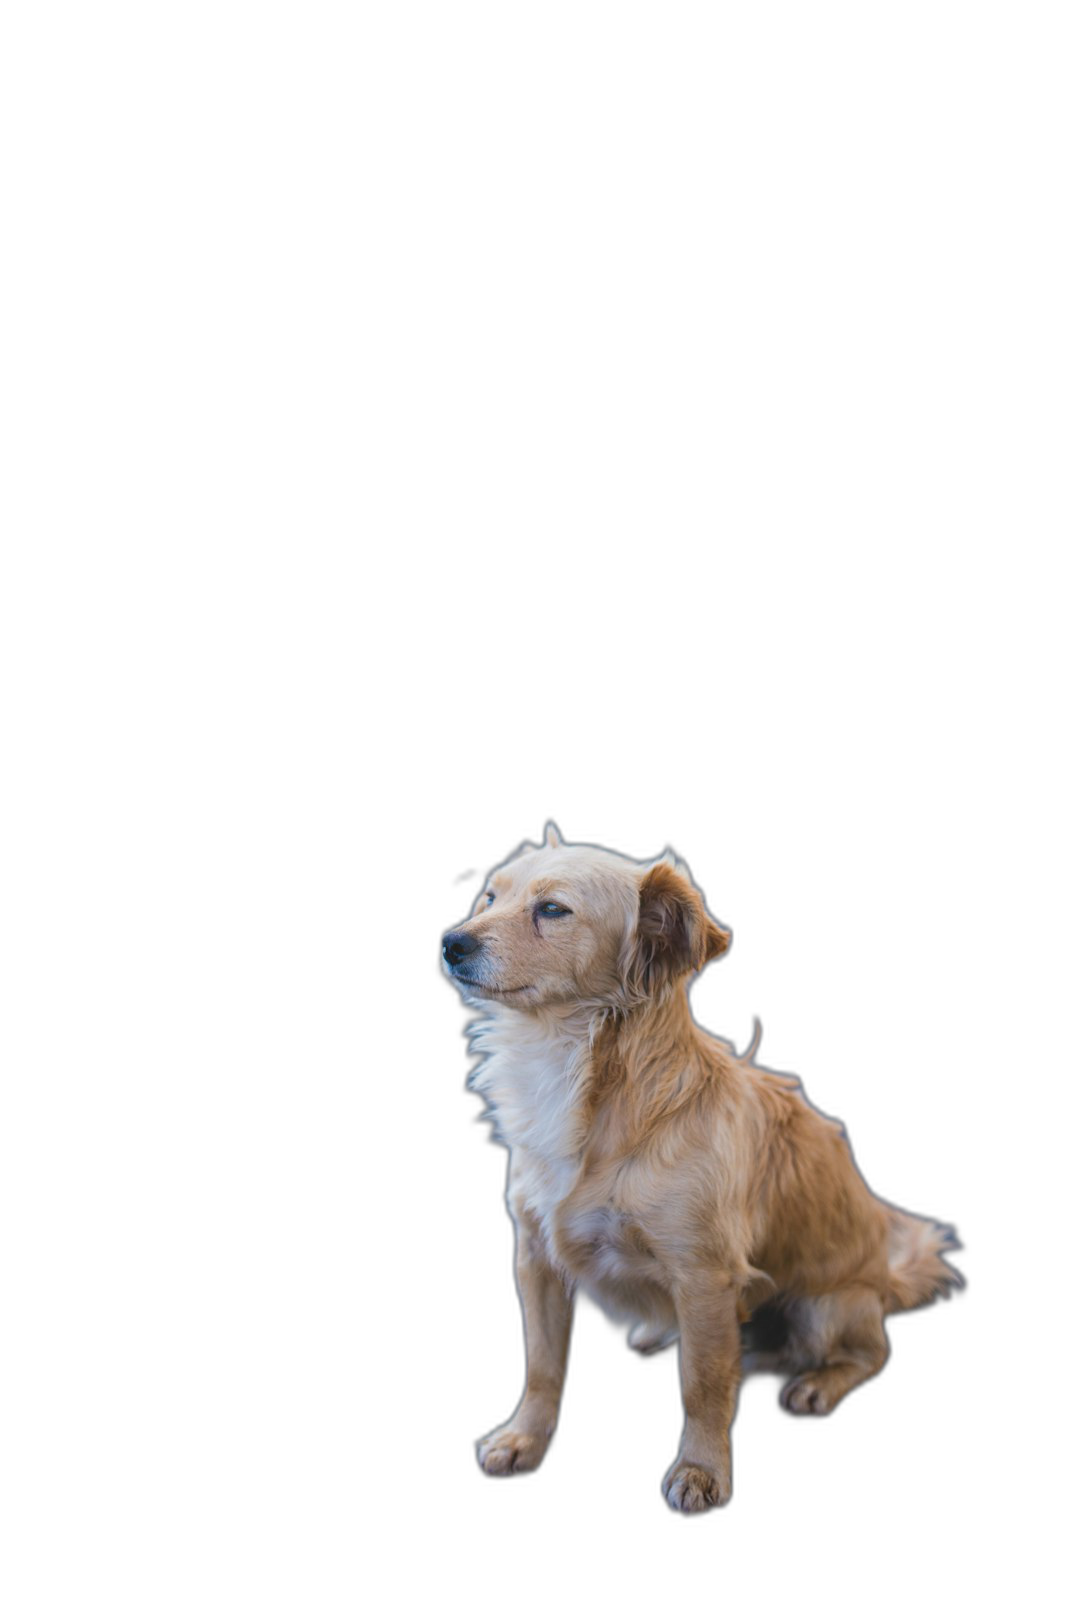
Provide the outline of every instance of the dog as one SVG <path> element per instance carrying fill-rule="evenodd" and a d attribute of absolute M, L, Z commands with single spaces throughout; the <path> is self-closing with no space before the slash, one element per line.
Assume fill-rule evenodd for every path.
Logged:
<path fill-rule="evenodd" d="M 467 1030 L 480 1059 L 468 1082 L 485 1098 L 496 1136 L 509 1147 L 507 1201 L 516 1229 L 516 1273 L 524 1320 L 527 1383 L 515 1413 L 476 1446 L 481 1469 L 498 1476 L 538 1467 L 556 1427 L 565 1375 L 575 1294 L 584 1291 L 615 1319 L 631 1322 L 629 1343 L 646 1354 L 678 1339 L 685 1422 L 678 1453 L 661 1488 L 671 1508 L 692 1514 L 727 1503 L 732 1491 L 730 1432 L 742 1371 L 762 1368 L 787 1374 L 780 1401 L 793 1414 L 823 1415 L 884 1366 L 888 1353 L 885 1316 L 925 1304 L 964 1282 L 943 1254 L 959 1245 L 952 1229 L 885 1202 L 871 1192 L 856 1166 L 842 1125 L 812 1108 L 796 1080 L 756 1064 L 757 1040 L 746 1054 L 696 1025 L 689 1007 L 688 980 L 730 948 L 731 933 L 711 916 L 685 865 L 672 853 L 642 863 L 596 845 L 567 844 L 551 822 L 540 845 L 527 843 L 491 873 L 469 918 L 442 937 L 443 969 L 481 1017 Z"/>

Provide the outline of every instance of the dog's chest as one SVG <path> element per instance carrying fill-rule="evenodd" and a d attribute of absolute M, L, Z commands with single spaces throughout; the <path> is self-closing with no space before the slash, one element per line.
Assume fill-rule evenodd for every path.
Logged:
<path fill-rule="evenodd" d="M 626 1288 L 643 1284 L 664 1285 L 664 1274 L 636 1211 L 626 1206 L 620 1192 L 619 1177 L 614 1167 L 582 1171 L 580 1158 L 541 1159 L 524 1146 L 511 1150 L 511 1189 L 538 1219 L 550 1261 L 584 1285 L 601 1306 L 618 1316 L 625 1311 Z"/>
<path fill-rule="evenodd" d="M 584 1196 L 580 1185 L 556 1211 L 552 1220 L 552 1244 L 563 1267 L 582 1282 L 605 1307 L 622 1304 L 626 1286 L 644 1285 L 664 1285 L 666 1277 L 639 1219 L 613 1195 L 601 1201 L 606 1186 L 590 1187 Z"/>
<path fill-rule="evenodd" d="M 551 1260 L 584 1282 L 603 1301 L 604 1286 L 655 1276 L 657 1263 L 640 1225 L 618 1195 L 615 1165 L 582 1173 L 582 1155 L 586 1137 L 585 1094 L 589 1076 L 588 1042 L 579 1036 L 537 1038 L 535 1028 L 511 1025 L 490 1024 L 474 1035 L 474 1046 L 485 1054 L 472 1082 L 488 1103 L 497 1136 L 509 1146 L 511 1161 L 509 1187 L 512 1200 L 520 1200 L 539 1222 Z"/>
<path fill-rule="evenodd" d="M 488 1092 L 496 1116 L 499 1132 L 512 1149 L 522 1149 L 556 1170 L 576 1161 L 580 1153 L 584 1133 L 580 1117 L 579 1084 L 559 1052 L 552 1059 L 513 1063 L 508 1058 Z"/>
<path fill-rule="evenodd" d="M 522 1146 L 513 1152 L 508 1202 L 523 1201 L 540 1225 L 549 1260 L 587 1283 L 645 1277 L 658 1278 L 659 1266 L 645 1230 L 632 1211 L 617 1202 L 617 1181 L 613 1172 L 584 1176 L 579 1158 L 542 1158 Z"/>

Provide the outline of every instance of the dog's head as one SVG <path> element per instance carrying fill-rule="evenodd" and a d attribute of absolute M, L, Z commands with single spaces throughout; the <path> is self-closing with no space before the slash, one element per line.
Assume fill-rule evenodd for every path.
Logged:
<path fill-rule="evenodd" d="M 729 948 L 731 934 L 711 919 L 686 867 L 670 853 L 644 865 L 601 847 L 566 844 L 550 822 L 541 845 L 527 844 L 489 876 L 469 918 L 443 936 L 443 961 L 447 973 L 469 998 L 507 1003 L 523 1010 L 578 1003 L 629 1007 L 696 972 Z"/>

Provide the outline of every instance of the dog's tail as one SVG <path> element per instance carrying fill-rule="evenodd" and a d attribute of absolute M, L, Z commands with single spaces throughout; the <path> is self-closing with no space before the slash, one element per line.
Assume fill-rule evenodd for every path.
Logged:
<path fill-rule="evenodd" d="M 753 1063 L 761 1041 L 763 1031 L 760 1019 L 755 1016 L 752 1037 L 747 1049 L 738 1057 L 738 1061 Z"/>
<path fill-rule="evenodd" d="M 957 1249 L 961 1245 L 953 1229 L 930 1219 L 924 1219 L 900 1209 L 890 1208 L 889 1259 L 889 1293 L 886 1304 L 887 1313 L 916 1308 L 965 1285 L 964 1277 L 942 1256 L 945 1252 Z"/>

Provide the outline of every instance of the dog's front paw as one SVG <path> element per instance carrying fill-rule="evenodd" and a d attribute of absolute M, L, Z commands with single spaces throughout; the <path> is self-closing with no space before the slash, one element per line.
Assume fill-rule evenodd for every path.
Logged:
<path fill-rule="evenodd" d="M 730 1480 L 721 1478 L 716 1472 L 703 1466 L 678 1459 L 663 1480 L 662 1491 L 671 1509 L 687 1513 L 701 1512 L 728 1503 L 732 1492 Z"/>
<path fill-rule="evenodd" d="M 549 1441 L 547 1437 L 517 1429 L 508 1423 L 477 1442 L 477 1457 L 482 1470 L 490 1475 L 506 1475 L 533 1470 L 538 1467 L 544 1456 Z"/>

